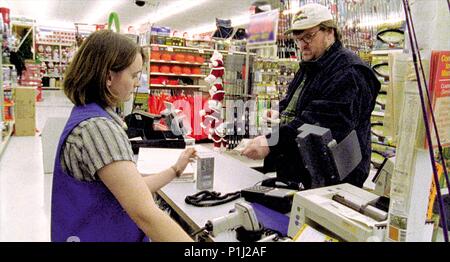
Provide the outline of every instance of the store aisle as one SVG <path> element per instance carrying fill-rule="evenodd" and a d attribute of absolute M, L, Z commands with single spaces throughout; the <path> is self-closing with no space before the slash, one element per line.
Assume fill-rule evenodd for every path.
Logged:
<path fill-rule="evenodd" d="M 60 91 L 48 91 L 44 93 L 44 100 L 36 105 L 37 128 L 39 132 L 33 137 L 12 137 L 5 151 L 0 158 L 0 241 L 50 241 L 50 222 L 49 224 L 51 175 L 44 174 L 42 158 L 42 146 L 40 134 L 48 117 L 57 117 L 66 116 L 70 113 L 71 105 L 69 101 L 64 97 Z"/>

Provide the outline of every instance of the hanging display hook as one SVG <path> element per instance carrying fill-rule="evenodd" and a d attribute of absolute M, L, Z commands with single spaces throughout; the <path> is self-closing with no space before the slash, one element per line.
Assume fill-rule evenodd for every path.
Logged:
<path fill-rule="evenodd" d="M 112 30 L 111 28 L 113 24 L 114 24 L 116 32 L 119 33 L 120 33 L 120 24 L 118 14 L 115 12 L 111 12 L 108 19 L 108 30 Z"/>

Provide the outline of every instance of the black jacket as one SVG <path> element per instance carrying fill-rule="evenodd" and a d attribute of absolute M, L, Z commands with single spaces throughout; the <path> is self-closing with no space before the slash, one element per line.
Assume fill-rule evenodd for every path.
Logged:
<path fill-rule="evenodd" d="M 333 137 L 338 143 L 355 128 L 361 148 L 362 160 L 355 170 L 347 176 L 343 182 L 348 182 L 361 188 L 368 175 L 370 166 L 371 149 L 370 118 L 380 88 L 380 84 L 373 72 L 357 55 L 342 47 L 340 42 L 336 41 L 326 52 L 323 56 L 316 61 L 310 62 L 302 62 L 299 69 L 290 85 L 286 97 L 279 104 L 279 109 L 281 113 L 287 106 L 296 89 L 307 74 L 306 81 L 296 106 L 296 118 L 288 124 L 279 126 L 279 140 L 277 144 L 270 147 L 270 154 L 265 160 L 264 167 L 265 171 L 271 171 L 275 168 L 277 172 L 277 176 L 287 178 L 292 181 L 301 182 L 307 188 L 311 188 L 311 179 L 309 173 L 304 167 L 295 139 L 297 135 L 297 128 L 306 123 L 325 127 L 330 129 Z"/>

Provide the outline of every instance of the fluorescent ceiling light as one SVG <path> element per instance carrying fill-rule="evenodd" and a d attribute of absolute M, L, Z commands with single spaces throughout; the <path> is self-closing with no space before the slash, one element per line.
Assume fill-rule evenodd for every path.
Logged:
<path fill-rule="evenodd" d="M 214 31 L 216 29 L 216 25 L 211 23 L 207 24 L 205 24 L 201 26 L 185 30 L 183 30 L 189 34 L 196 34 L 208 32 Z"/>
<path fill-rule="evenodd" d="M 75 30 L 75 27 L 74 22 L 63 20 L 65 21 L 57 20 L 43 20 L 39 21 L 39 27 L 42 28 L 46 28 L 55 29 L 63 31 L 66 31 Z"/>
<path fill-rule="evenodd" d="M 6 5 L 11 11 L 11 13 L 14 17 L 21 16 L 34 19 L 38 21 L 47 19 L 51 16 L 54 6 L 53 2 L 49 0 L 36 1 L 32 0 L 18 0 L 14 1 L 10 0 L 6 1 Z"/>
<path fill-rule="evenodd" d="M 238 16 L 231 18 L 232 26 L 234 27 L 248 24 L 250 20 L 250 15 L 249 14 Z"/>
<path fill-rule="evenodd" d="M 149 22 L 151 24 L 161 21 L 167 18 L 186 11 L 194 7 L 195 7 L 200 5 L 210 0 L 179 0 L 160 9 L 136 20 L 130 24 L 136 27 Z"/>
<path fill-rule="evenodd" d="M 108 22 L 108 17 L 110 13 L 115 11 L 116 8 L 122 5 L 127 4 L 131 5 L 132 4 L 130 0 L 96 0 L 92 7 L 89 7 L 90 12 L 87 13 L 79 22 L 83 23 L 94 24 L 103 24 Z M 39 2 L 41 1 L 37 1 L 35 2 Z"/>
<path fill-rule="evenodd" d="M 64 4 L 64 0 L 59 0 L 61 3 L 55 0 L 1 0 L 0 5 L 8 7 L 11 11 L 11 15 L 15 17 L 25 17 L 35 19 L 38 25 L 50 26 L 67 27 L 72 28 L 74 23 L 75 22 L 94 24 L 97 23 L 107 23 L 109 13 L 113 11 L 120 6 L 126 4 L 133 4 L 131 0 L 101 0 L 91 1 L 93 6 L 85 7 L 86 15 L 82 18 L 76 21 L 68 21 L 69 20 L 57 21 L 51 20 L 52 15 L 56 12 L 55 8 Z M 77 3 L 77 1 L 66 1 L 69 2 L 73 2 Z M 81 5 L 84 3 L 80 1 L 79 4 Z"/>

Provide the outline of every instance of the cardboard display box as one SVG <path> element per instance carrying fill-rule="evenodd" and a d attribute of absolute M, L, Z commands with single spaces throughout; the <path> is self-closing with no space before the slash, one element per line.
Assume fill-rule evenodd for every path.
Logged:
<path fill-rule="evenodd" d="M 15 117 L 15 136 L 34 136 L 36 131 L 36 103 L 35 105 L 36 97 L 36 87 L 18 87 L 13 89 L 14 90 L 15 110 L 14 109 Z"/>

